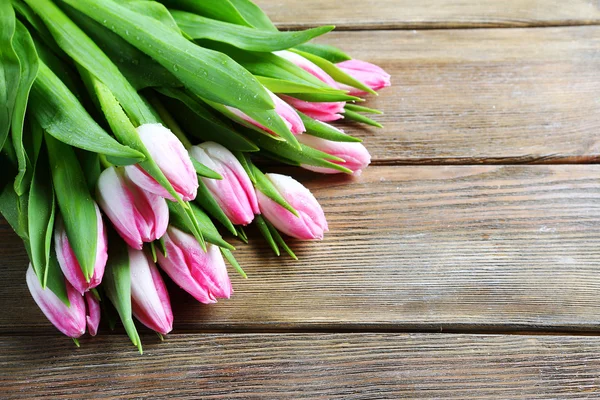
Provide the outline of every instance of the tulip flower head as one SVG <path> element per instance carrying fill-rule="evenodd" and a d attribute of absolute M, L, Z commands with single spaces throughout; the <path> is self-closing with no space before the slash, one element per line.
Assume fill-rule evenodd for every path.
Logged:
<path fill-rule="evenodd" d="M 176 228 L 171 226 L 163 238 L 167 252 L 167 258 L 159 251 L 157 255 L 160 267 L 170 276 L 173 281 L 199 301 L 206 304 L 215 303 L 218 298 L 229 298 L 233 291 L 222 254 L 217 246 L 207 243 L 206 253 L 194 237 Z"/>
<path fill-rule="evenodd" d="M 65 304 L 48 288 L 43 289 L 30 263 L 26 276 L 26 282 L 33 299 L 51 323 L 62 333 L 72 338 L 77 338 L 83 335 L 86 329 L 86 308 L 84 299 L 78 291 L 67 281 L 65 282 L 67 294 L 70 306 Z"/>
<path fill-rule="evenodd" d="M 360 60 L 348 60 L 336 64 L 336 66 L 346 73 L 375 91 L 391 86 L 391 76 L 381 68 L 379 66 Z M 350 95 L 363 95 L 367 93 L 359 89 L 343 85 L 340 85 L 341 88 L 348 90 Z"/>
<path fill-rule="evenodd" d="M 261 213 L 279 230 L 292 237 L 303 240 L 323 239 L 324 232 L 328 232 L 328 227 L 323 210 L 318 202 L 309 190 L 300 183 L 289 176 L 271 173 L 266 175 L 271 182 L 286 200 L 298 212 L 299 217 L 295 215 L 259 191 L 257 192 L 257 196 Z"/>
<path fill-rule="evenodd" d="M 131 279 L 131 289 L 132 311 L 134 316 L 147 327 L 162 334 L 167 334 L 172 330 L 173 316 L 169 296 L 163 280 L 155 264 L 144 251 L 128 248 Z"/>
<path fill-rule="evenodd" d="M 97 286 L 101 283 L 103 277 L 108 256 L 107 249 L 107 240 L 106 231 L 100 211 L 95 203 L 97 222 L 97 238 L 96 255 L 94 267 L 94 271 L 88 283 L 84 276 L 79 263 L 69 242 L 65 228 L 61 218 L 57 219 L 54 234 L 55 250 L 60 267 L 67 281 L 81 294 Z"/>
<path fill-rule="evenodd" d="M 183 201 L 190 201 L 196 197 L 198 185 L 196 172 L 187 152 L 183 145 L 171 131 L 160 124 L 144 124 L 137 128 L 139 136 L 149 153 Z M 142 168 L 138 164 L 125 167 L 127 176 L 138 186 L 150 192 L 173 201 L 176 200 L 159 183 Z"/>
<path fill-rule="evenodd" d="M 102 172 L 98 180 L 96 192 L 99 205 L 111 221 L 119 234 L 129 246 L 141 250 L 144 242 L 151 242 L 163 236 L 166 230 L 169 219 L 169 212 L 166 200 L 158 195 L 147 191 L 133 183 L 122 170 L 114 167 L 109 167 Z"/>
<path fill-rule="evenodd" d="M 363 144 L 358 142 L 339 142 L 328 140 L 306 134 L 298 138 L 299 142 L 308 146 L 337 157 L 341 158 L 345 162 L 332 161 L 332 162 L 345 167 L 353 171 L 354 175 L 359 176 L 362 170 L 370 164 L 371 158 L 370 154 Z M 303 168 L 316 172 L 330 174 L 341 173 L 341 171 L 329 168 L 319 167 L 308 165 L 302 165 Z M 343 133 L 344 132 L 331 126 L 331 128 Z"/>
<path fill-rule="evenodd" d="M 274 52 L 274 54 L 291 62 L 305 71 L 309 73 L 328 85 L 334 89 L 338 89 L 339 87 L 338 83 L 328 74 L 322 69 L 311 61 L 300 55 L 290 51 L 284 50 Z"/>
<path fill-rule="evenodd" d="M 201 179 L 232 223 L 238 225 L 248 225 L 253 221 L 254 215 L 259 213 L 258 203 L 253 185 L 245 170 L 239 161 L 228 149 L 221 145 L 213 142 L 206 142 L 190 149 L 190 155 L 195 159 L 218 173 L 222 176 L 222 180 L 203 178 Z"/>
<path fill-rule="evenodd" d="M 86 305 L 86 323 L 88 331 L 91 336 L 96 336 L 101 316 L 101 310 L 100 306 L 99 301 L 94 294 L 90 292 L 86 292 L 84 296 L 85 301 Z"/>

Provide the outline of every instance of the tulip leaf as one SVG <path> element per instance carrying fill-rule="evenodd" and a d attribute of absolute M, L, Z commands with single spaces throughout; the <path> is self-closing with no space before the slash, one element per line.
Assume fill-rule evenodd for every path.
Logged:
<path fill-rule="evenodd" d="M 50 260 L 52 237 L 54 228 L 55 212 L 55 199 L 53 186 L 49 168 L 48 159 L 46 152 L 42 152 L 35 165 L 29 194 L 28 211 L 28 229 L 30 241 L 31 255 L 31 261 L 33 268 L 37 275 L 43 288 L 47 286 L 48 272 L 48 268 Z"/>
<path fill-rule="evenodd" d="M 145 0 L 127 0 L 121 2 L 122 5 L 133 11 L 151 18 L 157 21 L 177 34 L 181 34 L 181 31 L 177 23 L 167 8 L 158 2 Z"/>
<path fill-rule="evenodd" d="M 254 220 L 255 224 L 273 251 L 277 256 L 280 256 L 280 251 L 276 241 L 273 237 L 268 226 L 267 227 L 266 221 L 262 215 L 256 215 Z"/>
<path fill-rule="evenodd" d="M 231 0 L 208 1 L 186 0 L 158 0 L 162 3 L 173 9 L 184 10 L 213 19 L 249 27 L 257 27 L 252 22 L 260 26 L 264 18 L 257 18 L 253 21 L 249 20 L 248 21 L 236 7 Z"/>
<path fill-rule="evenodd" d="M 297 217 L 299 217 L 299 215 L 295 208 L 290 205 L 272 183 L 265 174 L 252 163 L 250 163 L 256 182 L 255 187 L 266 196 L 284 208 L 289 211 Z"/>
<path fill-rule="evenodd" d="M 97 247 L 97 232 L 99 228 L 97 224 L 96 207 L 87 185 L 85 177 L 74 151 L 71 147 L 57 140 L 49 134 L 45 134 L 45 142 L 47 147 L 53 183 L 57 201 L 64 223 L 68 239 L 85 278 L 88 282 L 94 271 Z"/>
<path fill-rule="evenodd" d="M 376 95 L 377 93 L 369 87 L 363 83 L 344 72 L 331 62 L 321 57 L 310 53 L 292 49 L 296 53 L 302 56 L 317 65 L 338 82 L 351 86 Z"/>
<path fill-rule="evenodd" d="M 23 143 L 23 134 L 25 114 L 31 87 L 36 77 L 38 68 L 38 58 L 32 38 L 23 24 L 18 21 L 13 39 L 13 47 L 19 59 L 21 80 L 16 95 L 15 104 L 12 119 L 12 142 L 16 155 L 18 163 L 18 173 L 14 184 L 16 193 L 20 195 L 24 194 L 28 186 L 31 179 L 31 163 L 27 156 Z"/>
<path fill-rule="evenodd" d="M 260 150 L 257 146 L 249 140 L 235 131 L 231 125 L 218 118 L 205 104 L 184 90 L 169 88 L 161 88 L 157 91 L 164 96 L 160 99 L 171 115 L 175 117 L 188 134 L 192 135 L 206 141 L 213 141 L 228 147 L 232 151 L 254 152 Z"/>
<path fill-rule="evenodd" d="M 198 192 L 195 202 L 206 210 L 209 214 L 223 225 L 228 231 L 237 236 L 237 232 L 233 224 L 225 214 L 212 195 L 204 183 L 202 179 L 199 179 L 199 183 Z"/>
<path fill-rule="evenodd" d="M 324 139 L 333 141 L 338 142 L 362 142 L 362 140 L 358 138 L 348 135 L 344 133 L 332 126 L 327 124 L 320 121 L 315 120 L 309 117 L 304 114 L 299 112 L 299 114 L 305 126 L 306 130 L 305 134 L 307 134 Z"/>
<path fill-rule="evenodd" d="M 345 109 L 348 110 L 356 112 L 362 112 L 381 115 L 383 114 L 383 112 L 379 110 L 353 104 L 346 104 Z"/>
<path fill-rule="evenodd" d="M 247 279 L 247 275 L 238 262 L 235 258 L 231 251 L 229 249 L 223 248 L 221 247 L 220 249 L 223 255 L 227 260 L 236 270 L 244 279 Z"/>
<path fill-rule="evenodd" d="M 273 226 L 271 222 L 266 219 L 265 218 L 265 223 L 267 226 L 272 237 L 276 242 L 276 243 L 284 249 L 288 254 L 292 258 L 297 261 L 298 259 L 294 252 L 291 249 L 286 243 L 282 237 L 277 229 Z"/>
<path fill-rule="evenodd" d="M 195 237 L 205 252 L 206 250 L 206 245 L 200 225 L 199 225 L 194 212 L 191 208 L 192 204 L 186 203 L 183 204 L 168 202 L 168 206 L 170 211 L 170 223 L 176 226 Z M 194 223 L 190 223 L 193 218 Z"/>
<path fill-rule="evenodd" d="M 330 45 L 311 43 L 306 43 L 296 46 L 296 49 L 301 51 L 315 55 L 327 60 L 334 64 L 352 59 L 351 57 L 338 48 Z"/>
<path fill-rule="evenodd" d="M 196 217 L 198 224 L 203 235 L 207 242 L 217 245 L 217 246 L 231 250 L 235 250 L 235 247 L 225 241 L 220 234 L 217 229 L 208 215 L 195 204 L 189 204 Z"/>
<path fill-rule="evenodd" d="M 343 91 L 331 88 L 323 88 L 287 80 L 267 77 L 257 76 L 256 78 L 269 90 L 275 93 L 289 94 L 295 97 L 300 94 L 304 95 L 306 101 L 354 101 L 358 99 L 357 97 L 348 95 Z M 317 97 L 318 95 L 330 97 L 325 100 L 321 100 Z M 312 98 L 311 95 L 317 95 Z"/>
<path fill-rule="evenodd" d="M 249 177 L 252 183 L 255 184 L 256 180 L 254 176 L 252 167 L 250 165 L 251 162 L 246 154 L 241 152 L 237 152 L 233 151 L 234 154 L 244 169 L 246 173 Z"/>
<path fill-rule="evenodd" d="M 108 297 L 116 309 L 131 341 L 138 349 L 141 355 L 143 353 L 141 341 L 133 320 L 132 314 L 131 295 L 131 277 L 128 250 L 124 242 L 120 239 L 116 233 L 110 232 L 108 250 L 109 253 L 108 260 L 103 280 L 103 287 Z"/>
<path fill-rule="evenodd" d="M 332 30 L 334 26 L 324 26 L 303 31 L 285 32 L 260 30 L 207 18 L 187 12 L 181 11 L 172 11 L 171 13 L 177 24 L 181 29 L 194 39 L 204 39 L 227 43 L 238 48 L 251 51 L 262 52 L 269 52 L 287 49 L 306 42 L 318 36 L 320 36 Z"/>
<path fill-rule="evenodd" d="M 247 235 L 245 232 L 244 228 L 241 226 L 236 226 L 236 230 L 238 234 L 238 238 L 247 244 L 249 243 Z"/>
<path fill-rule="evenodd" d="M 66 55 L 55 42 L 50 32 L 38 15 L 33 12 L 33 10 L 21 0 L 11 0 L 16 13 L 36 30 L 39 34 L 40 39 L 44 41 L 45 45 L 49 47 L 53 52 L 61 58 L 66 59 Z"/>
<path fill-rule="evenodd" d="M 322 93 L 298 93 L 290 95 L 301 100 L 312 102 L 332 102 L 355 101 L 364 101 L 363 99 L 358 97 L 349 95 L 344 93 L 340 94 Z"/>
<path fill-rule="evenodd" d="M 383 128 L 383 125 L 367 117 L 357 113 L 357 112 L 349 110 L 350 109 L 345 109 L 344 113 L 344 117 L 349 120 L 352 120 L 358 122 L 364 123 L 375 127 L 382 128 Z"/>
<path fill-rule="evenodd" d="M 29 239 L 27 229 L 27 225 L 22 223 L 21 216 L 21 208 L 19 204 L 20 200 L 23 196 L 20 197 L 16 194 L 12 185 L 6 184 L 0 193 L 0 212 L 18 236 L 24 241 L 26 249 L 29 251 Z"/>
<path fill-rule="evenodd" d="M 64 276 L 58 262 L 54 249 L 51 249 L 50 254 L 46 275 L 47 279 L 46 283 L 46 287 L 52 291 L 63 303 L 69 307 L 71 305 L 69 300 Z"/>
<path fill-rule="evenodd" d="M 258 29 L 275 31 L 277 29 L 268 16 L 256 4 L 249 0 L 229 0 L 234 6 L 237 10 L 244 18 L 245 20 L 250 21 L 251 25 Z"/>
<path fill-rule="evenodd" d="M 0 2 L 0 149 L 2 149 L 8 137 L 11 125 L 18 89 L 21 83 L 21 76 L 20 65 L 18 56 L 13 47 L 13 38 L 16 28 L 16 17 L 12 6 L 9 1 L 4 0 Z"/>
<path fill-rule="evenodd" d="M 211 179 L 222 180 L 223 178 L 221 175 L 191 157 L 190 159 L 195 169 L 197 174 L 202 177 L 210 178 Z"/>

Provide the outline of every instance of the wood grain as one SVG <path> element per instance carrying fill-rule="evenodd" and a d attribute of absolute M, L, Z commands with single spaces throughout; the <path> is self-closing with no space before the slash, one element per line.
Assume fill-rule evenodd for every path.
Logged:
<path fill-rule="evenodd" d="M 472 331 L 557 330 L 600 331 L 600 276 L 598 272 L 600 252 L 600 165 L 565 166 L 372 167 L 352 183 L 342 177 L 307 176 L 303 179 L 322 203 L 328 217 L 331 231 L 321 243 L 291 243 L 302 261 L 274 257 L 258 237 L 248 247 L 240 243 L 236 255 L 250 277 L 247 281 L 234 276 L 235 293 L 232 299 L 212 306 L 200 306 L 190 296 L 172 288 L 176 332 L 221 331 L 265 331 L 322 330 L 345 331 L 383 330 Z M 0 235 L 0 280 L 3 284 L 0 301 L 5 311 L 0 314 L 0 332 L 55 332 L 28 296 L 24 281 L 25 253 L 18 248 L 18 240 L 4 225 Z"/>
<path fill-rule="evenodd" d="M 600 161 L 600 144 L 597 133 L 600 121 L 600 27 L 574 27 L 569 28 L 342 32 L 328 34 L 320 41 L 347 49 L 354 57 L 377 63 L 391 73 L 393 86 L 382 91 L 380 97 L 370 99 L 367 104 L 383 110 L 387 114 L 374 117 L 384 125 L 384 129 L 369 128 L 353 125 L 346 127 L 349 133 L 363 137 L 377 164 L 468 164 L 489 163 L 508 164 L 533 163 L 576 163 Z"/>
<path fill-rule="evenodd" d="M 452 1 L 438 0 L 424 0 L 416 2 L 411 0 L 380 0 L 373 4 L 360 0 L 346 0 L 341 4 L 335 1 L 303 0 L 301 4 L 294 0 L 257 0 L 257 4 L 282 28 L 302 28 L 334 23 L 338 29 L 399 29 L 442 28 L 505 27 L 596 24 L 600 21 L 600 6 L 597 1 L 583 0 L 511 0 L 501 1 L 489 0 L 485 1 L 473 0 Z"/>
<path fill-rule="evenodd" d="M 154 398 L 253 399 L 386 399 L 409 398 L 486 399 L 597 398 L 600 391 L 600 339 L 596 337 L 448 335 L 436 334 L 306 334 L 204 335 L 170 335 L 163 344 L 154 337 L 144 337 L 146 354 L 140 357 L 124 336 L 107 336 L 84 340 L 79 350 L 68 339 L 56 337 L 41 338 L 0 336 L 0 381 L 3 399 L 58 398 L 103 398 L 126 399 L 147 396 Z"/>

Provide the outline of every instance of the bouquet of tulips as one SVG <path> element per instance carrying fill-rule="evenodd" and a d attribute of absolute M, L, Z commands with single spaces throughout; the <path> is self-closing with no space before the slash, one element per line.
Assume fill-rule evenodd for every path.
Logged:
<path fill-rule="evenodd" d="M 343 119 L 380 126 L 364 114 L 380 112 L 357 104 L 363 96 L 390 85 L 390 76 L 377 66 L 351 58 L 337 48 L 308 42 L 334 29 L 331 25 L 295 32 L 280 32 L 260 9 L 249 0 L 0 0 L 0 160 L 3 170 L 0 188 L 0 212 L 22 239 L 31 261 L 25 279 L 36 304 L 60 331 L 75 340 L 87 331 L 95 336 L 102 314 L 113 328 L 119 317 L 133 344 L 142 350 L 134 319 L 163 336 L 172 330 L 173 318 L 164 275 L 202 303 L 212 303 L 233 293 L 225 262 L 245 276 L 220 230 L 247 243 L 244 227 L 253 222 L 278 256 L 281 250 L 296 258 L 283 236 L 304 240 L 321 240 L 328 227 L 322 208 L 307 188 L 289 176 L 263 172 L 254 162 L 268 159 L 322 173 L 358 173 L 370 163 L 370 155 L 360 141 L 328 123 Z"/>

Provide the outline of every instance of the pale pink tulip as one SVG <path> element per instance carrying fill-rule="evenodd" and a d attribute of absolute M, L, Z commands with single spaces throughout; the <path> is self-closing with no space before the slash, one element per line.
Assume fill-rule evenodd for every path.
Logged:
<path fill-rule="evenodd" d="M 353 171 L 354 175 L 360 175 L 361 171 L 370 164 L 371 157 L 368 151 L 362 143 L 356 142 L 339 142 L 328 140 L 306 134 L 298 138 L 299 142 L 303 144 L 334 156 L 341 158 L 345 162 L 331 161 L 334 163 L 347 168 Z M 331 174 L 340 173 L 341 171 L 329 168 L 319 167 L 308 165 L 302 165 L 303 168 L 320 173 Z M 332 126 L 330 127 L 342 133 L 344 132 Z"/>
<path fill-rule="evenodd" d="M 343 115 L 345 104 L 344 102 L 310 102 L 294 98 L 294 97 L 283 95 L 281 97 L 292 106 L 299 111 L 316 120 L 324 122 L 332 122 L 344 118 Z"/>
<path fill-rule="evenodd" d="M 26 282 L 33 299 L 51 323 L 60 331 L 67 336 L 74 338 L 78 338 L 85 333 L 86 325 L 86 308 L 84 300 L 80 293 L 71 286 L 68 281 L 65 281 L 67 296 L 70 303 L 69 307 L 66 305 L 48 288 L 43 289 L 38 278 L 30 264 L 26 274 Z"/>
<path fill-rule="evenodd" d="M 103 277 L 108 256 L 107 251 L 107 240 L 106 231 L 100 211 L 97 205 L 95 204 L 97 223 L 97 246 L 95 250 L 96 254 L 94 271 L 88 283 L 84 276 L 79 263 L 71 247 L 61 218 L 58 219 L 55 227 L 54 234 L 55 250 L 60 267 L 67 281 L 81 294 L 97 286 L 101 283 Z"/>
<path fill-rule="evenodd" d="M 259 213 L 255 190 L 251 181 L 243 167 L 236 157 L 225 146 L 212 142 L 206 142 L 190 149 L 190 154 L 193 158 L 220 174 L 223 179 L 219 180 L 204 178 L 202 180 L 228 218 L 236 225 L 248 225 L 253 221 L 254 215 Z"/>
<path fill-rule="evenodd" d="M 383 88 L 391 86 L 391 76 L 381 68 L 379 66 L 360 60 L 349 60 L 336 64 L 336 66 L 346 73 L 367 86 L 373 90 L 377 91 Z M 339 85 L 343 89 L 348 90 L 350 95 L 363 95 L 367 93 L 359 89 L 344 85 Z"/>
<path fill-rule="evenodd" d="M 317 78 L 331 87 L 337 89 L 339 85 L 334 79 L 321 68 L 309 60 L 302 56 L 296 53 L 289 51 L 286 50 L 282 51 L 277 51 L 273 53 L 278 56 L 283 58 L 291 62 Z"/>
<path fill-rule="evenodd" d="M 131 279 L 131 289 L 132 311 L 134 316 L 142 323 L 149 328 L 162 334 L 167 334 L 172 330 L 173 316 L 169 296 L 163 280 L 155 264 L 144 251 L 128 248 Z"/>
<path fill-rule="evenodd" d="M 269 94 L 275 105 L 275 111 L 285 124 L 292 134 L 299 135 L 305 131 L 304 125 L 298 113 L 288 104 L 271 92 L 265 89 Z M 274 134 L 273 132 L 238 109 L 226 105 L 227 109 L 239 118 L 261 129 L 270 134 Z"/>
<path fill-rule="evenodd" d="M 92 292 L 86 292 L 84 296 L 87 308 L 86 311 L 86 323 L 88 331 L 91 336 L 96 336 L 101 316 L 101 310 L 100 306 L 99 301 Z"/>
<path fill-rule="evenodd" d="M 111 167 L 104 170 L 98 180 L 96 192 L 99 205 L 111 221 L 116 230 L 129 246 L 141 250 L 144 242 L 151 242 L 163 236 L 166 230 L 169 219 L 169 212 L 166 200 L 158 195 L 149 192 L 139 187 L 134 183 L 123 173 L 122 169 Z"/>
<path fill-rule="evenodd" d="M 233 291 L 222 254 L 217 246 L 207 243 L 207 252 L 204 251 L 193 236 L 171 226 L 164 237 L 167 254 L 166 258 L 161 251 L 157 253 L 159 264 L 162 269 L 170 276 L 173 281 L 199 301 L 206 304 L 215 303 L 218 298 L 229 298 Z"/>
<path fill-rule="evenodd" d="M 187 152 L 183 145 L 171 131 L 160 124 L 144 124 L 137 128 L 138 134 L 152 157 L 175 190 L 184 201 L 190 201 L 196 197 L 198 185 L 196 172 Z M 136 185 L 147 191 L 171 200 L 175 200 L 156 180 L 137 164 L 124 167 L 128 176 Z"/>
<path fill-rule="evenodd" d="M 257 196 L 261 212 L 276 228 L 286 234 L 295 238 L 305 240 L 322 239 L 324 234 L 328 229 L 324 213 L 320 205 L 310 191 L 299 182 L 288 176 L 277 174 L 267 174 L 268 178 L 291 206 L 295 208 L 299 215 L 298 217 L 275 202 L 261 192 L 257 190 Z"/>

